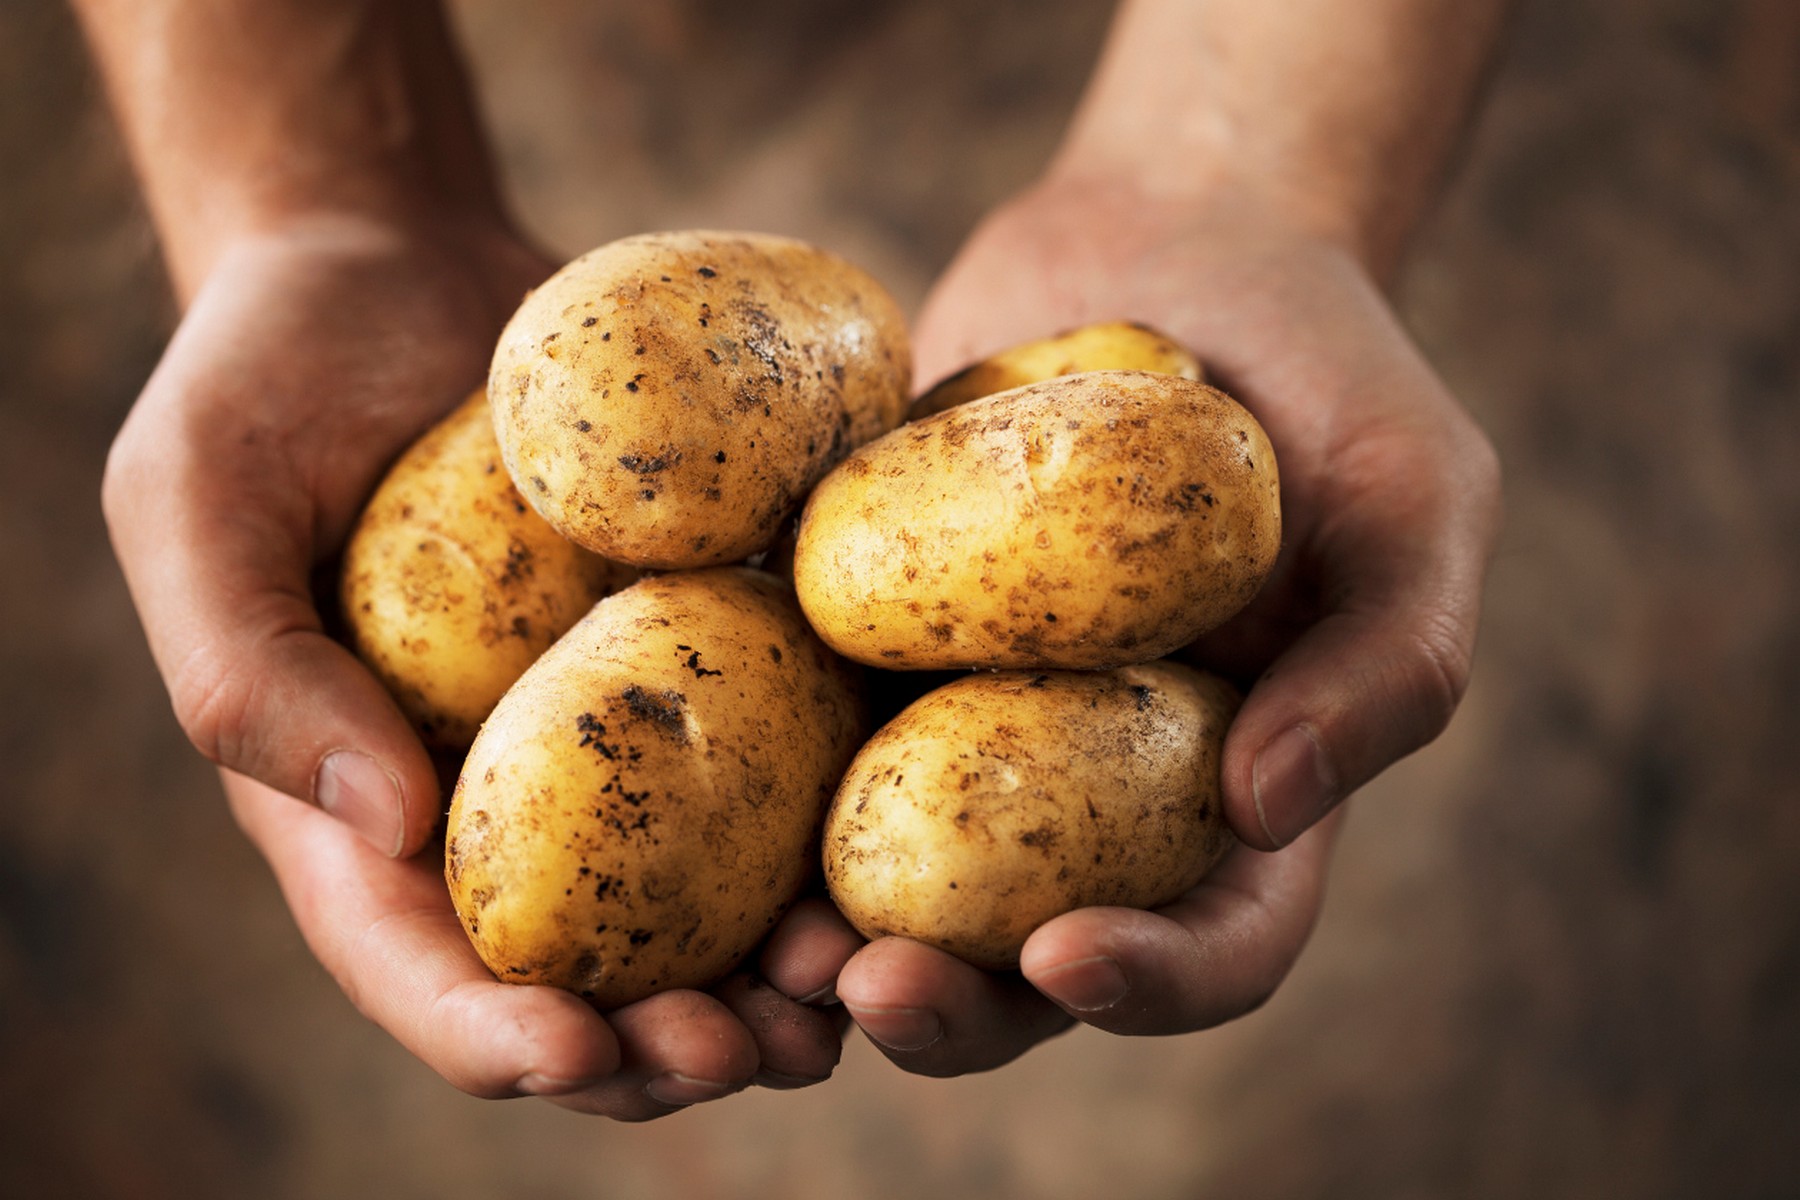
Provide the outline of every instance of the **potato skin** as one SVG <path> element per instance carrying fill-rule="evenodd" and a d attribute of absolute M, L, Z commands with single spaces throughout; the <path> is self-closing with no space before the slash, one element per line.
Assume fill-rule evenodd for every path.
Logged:
<path fill-rule="evenodd" d="M 917 939 L 986 969 L 1016 968 L 1024 941 L 1040 924 L 1075 908 L 1103 905 L 1149 908 L 1169 902 L 1193 887 L 1233 844 L 1220 799 L 1220 760 L 1225 731 L 1239 704 L 1235 689 L 1219 678 L 1174 663 L 1158 662 L 1103 672 L 1006 672 L 966 676 L 923 697 L 882 728 L 859 752 L 837 792 L 825 826 L 823 853 L 827 885 L 842 914 L 867 938 L 897 935 Z"/>
<path fill-rule="evenodd" d="M 340 575 L 340 601 L 353 647 L 394 696 L 427 745 L 444 750 L 465 750 L 488 713 L 516 679 L 599 599 L 630 583 L 638 572 L 571 545 L 526 505 L 502 467 L 485 393 L 477 391 L 404 453 L 372 495 L 346 547 Z"/>
<path fill-rule="evenodd" d="M 507 466 L 531 504 L 570 540 L 611 558 L 653 568 L 688 568 L 737 561 L 768 546 L 817 480 L 851 449 L 895 427 L 903 418 L 910 387 L 910 350 L 902 313 L 877 282 L 844 260 L 801 242 L 770 235 L 698 232 L 641 235 L 611 243 L 574 260 L 529 296 L 503 331 L 492 362 L 488 386 Z"/>
<path fill-rule="evenodd" d="M 1273 564 L 1280 544 L 1279 480 L 1272 447 L 1256 419 L 1227 396 L 1202 383 L 1142 371 L 1102 371 L 1069 376 L 975 400 L 897 430 L 856 452 L 818 485 L 803 512 L 793 566 L 796 589 L 811 624 L 835 650 L 865 664 L 897 669 L 1063 667 L 1107 667 L 1160 658 L 1231 617 L 1254 596 Z"/>
<path fill-rule="evenodd" d="M 457 913 L 483 960 L 500 980 L 565 987 L 607 1010 L 667 989 L 707 985 L 725 974 L 761 941 L 810 876 L 823 810 L 866 728 L 854 669 L 830 653 L 808 630 L 788 588 L 763 572 L 723 568 L 646 579 L 601 603 L 528 671 L 494 710 L 466 760 L 447 821 L 446 876 Z"/>
<path fill-rule="evenodd" d="M 1007 348 L 939 382 L 911 405 L 907 420 L 915 421 L 984 396 L 1062 376 L 1096 370 L 1141 370 L 1205 381 L 1201 360 L 1174 339 L 1140 322 L 1112 321 L 1091 324 Z"/>

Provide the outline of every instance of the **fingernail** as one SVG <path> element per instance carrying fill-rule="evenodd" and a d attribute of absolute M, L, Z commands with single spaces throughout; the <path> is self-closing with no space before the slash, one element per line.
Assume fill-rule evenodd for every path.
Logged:
<path fill-rule="evenodd" d="M 1129 984 L 1118 964 L 1109 957 L 1099 956 L 1065 963 L 1033 978 L 1032 982 L 1049 997 L 1065 1007 L 1080 1012 L 1095 1012 L 1118 1004 L 1129 992 Z"/>
<path fill-rule="evenodd" d="M 1253 793 L 1257 815 L 1265 833 L 1276 846 L 1286 846 L 1314 823 L 1337 801 L 1335 775 L 1312 728 L 1303 724 L 1288 729 L 1266 744 L 1257 756 L 1253 768 Z"/>
<path fill-rule="evenodd" d="M 651 1080 L 645 1087 L 644 1092 L 655 1102 L 672 1107 L 684 1107 L 720 1098 L 735 1090 L 730 1085 L 691 1077 L 675 1072 L 667 1072 Z"/>
<path fill-rule="evenodd" d="M 870 1039 L 889 1049 L 904 1052 L 920 1050 L 936 1042 L 943 1034 L 941 1022 L 935 1013 L 927 1009 L 909 1008 L 862 1008 L 846 1005 L 858 1025 Z"/>
<path fill-rule="evenodd" d="M 404 838 L 404 822 L 399 788 L 396 779 L 369 757 L 355 751 L 341 750 L 330 754 L 321 763 L 314 783 L 314 799 L 319 807 L 351 827 L 377 848 L 393 858 L 400 854 Z"/>
<path fill-rule="evenodd" d="M 602 1081 L 595 1079 L 564 1079 L 533 1072 L 522 1075 L 515 1084 L 515 1090 L 523 1094 L 535 1096 L 562 1095 L 585 1090 Z"/>
<path fill-rule="evenodd" d="M 823 1081 L 830 1076 L 812 1077 L 802 1077 L 779 1072 L 765 1068 L 758 1071 L 753 1081 L 756 1085 L 773 1090 L 793 1090 L 813 1086 Z"/>
<path fill-rule="evenodd" d="M 817 990 L 804 996 L 796 998 L 797 1003 L 814 1006 L 827 1006 L 837 1004 L 834 981 Z"/>

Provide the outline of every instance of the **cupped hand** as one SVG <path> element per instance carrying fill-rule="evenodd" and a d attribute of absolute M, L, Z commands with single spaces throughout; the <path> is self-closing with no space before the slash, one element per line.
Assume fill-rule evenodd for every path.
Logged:
<path fill-rule="evenodd" d="M 578 1111 L 634 1122 L 655 1118 L 756 1085 L 784 1090 L 828 1078 L 839 1060 L 846 1021 L 841 1011 L 798 1001 L 828 993 L 832 975 L 851 951 L 840 919 L 824 900 L 805 900 L 783 919 L 757 961 L 708 991 L 673 990 L 601 1015 L 576 996 L 556 988 L 500 983 L 477 957 L 452 908 L 443 877 L 441 852 L 391 859 L 332 817 L 239 774 L 225 773 L 234 817 L 270 863 L 307 945 L 362 1012 L 455 1086 L 489 1099 L 535 1095 Z"/>
<path fill-rule="evenodd" d="M 1370 269 L 1348 249 L 1269 208 L 1223 194 L 1202 204 L 1162 202 L 1099 182 L 1046 182 L 997 211 L 972 236 L 930 294 L 917 326 L 917 378 L 926 385 L 999 348 L 1094 321 L 1131 318 L 1161 328 L 1199 353 L 1213 381 L 1245 404 L 1268 430 L 1280 467 L 1285 536 L 1275 571 L 1248 610 L 1183 653 L 1250 686 L 1227 740 L 1222 771 L 1226 815 L 1243 846 L 1188 895 L 1152 914 L 1097 908 L 1070 913 L 1038 929 L 1024 949 L 1021 976 L 988 976 L 920 944 L 887 938 L 861 949 L 840 974 L 838 992 L 862 1028 L 905 1068 L 944 1075 L 998 1066 L 1076 1019 L 1118 1033 L 1173 1033 L 1208 1027 L 1252 1009 L 1272 992 L 1299 953 L 1318 911 L 1336 807 L 1357 788 L 1443 731 L 1467 686 L 1485 568 L 1499 524 L 1499 467 L 1487 439 L 1442 385 L 1399 324 Z"/>
<path fill-rule="evenodd" d="M 219 256 L 115 443 L 106 474 L 103 502 L 112 536 L 180 722 L 197 747 L 222 766 L 234 815 L 273 867 L 307 943 L 360 1009 L 451 1082 L 479 1096 L 545 1095 L 568 1107 L 637 1121 L 750 1085 L 792 1087 L 828 1076 L 841 1052 L 842 1017 L 793 1000 L 825 990 L 850 949 L 827 904 L 804 903 L 781 924 L 760 963 L 709 992 L 670 992 L 603 1016 L 559 990 L 499 984 L 479 961 L 453 913 L 433 833 L 443 804 L 433 762 L 381 685 L 326 630 L 315 595 L 366 497 L 395 455 L 483 380 L 496 334 L 519 300 L 552 266 L 503 232 L 443 224 L 406 227 L 336 216 L 301 221 L 232 242 Z"/>
<path fill-rule="evenodd" d="M 439 817 L 438 785 L 430 758 L 385 689 L 325 629 L 314 593 L 383 470 L 417 435 L 483 381 L 495 335 L 518 299 L 550 270 L 540 257 L 487 231 L 412 229 L 347 217 L 317 218 L 234 240 L 222 250 L 113 445 L 102 491 L 108 526 L 178 720 L 196 746 L 217 764 L 330 810 L 387 855 L 411 854 L 422 846 Z"/>

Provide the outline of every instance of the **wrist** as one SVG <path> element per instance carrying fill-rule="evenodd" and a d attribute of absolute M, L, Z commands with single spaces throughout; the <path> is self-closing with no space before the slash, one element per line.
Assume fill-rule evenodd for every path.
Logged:
<path fill-rule="evenodd" d="M 211 242 L 204 272 L 180 281 L 183 304 L 215 273 L 253 271 L 287 273 L 302 281 L 326 273 L 438 280 L 421 299 L 422 303 L 459 305 L 469 318 L 498 326 L 509 317 L 524 294 L 542 282 L 555 264 L 500 217 L 445 208 L 401 211 L 320 208 L 262 212 L 223 231 Z"/>
<path fill-rule="evenodd" d="M 370 180 L 360 183 L 345 181 L 328 191 L 282 190 L 221 186 L 203 201 L 156 215 L 159 236 L 174 289 L 184 306 L 220 261 L 236 248 L 253 242 L 391 251 L 409 247 L 462 246 L 479 267 L 494 259 L 499 266 L 514 258 L 525 241 L 499 206 L 427 195 L 396 180 Z"/>
<path fill-rule="evenodd" d="M 1377 281 L 1386 278 L 1393 265 L 1354 208 L 1319 195 L 1305 196 L 1274 181 L 1239 170 L 1190 167 L 1179 177 L 1160 171 L 1136 172 L 1077 157 L 1059 156 L 1048 171 L 1014 202 L 1065 212 L 1088 228 L 1080 231 L 1085 240 L 1112 243 L 1120 258 L 1140 263 L 1160 248 L 1199 240 L 1214 246 L 1229 246 L 1238 255 L 1297 250 L 1332 255 Z"/>

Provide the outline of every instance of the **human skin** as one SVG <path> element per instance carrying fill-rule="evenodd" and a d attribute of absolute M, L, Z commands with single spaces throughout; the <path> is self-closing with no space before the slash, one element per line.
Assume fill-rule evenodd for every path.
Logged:
<path fill-rule="evenodd" d="M 1443 727 L 1466 681 L 1482 573 L 1498 516 L 1497 471 L 1488 446 L 1406 340 L 1380 291 L 1443 169 L 1500 23 L 1501 0 L 1146 0 L 1126 5 L 1063 149 L 1041 180 L 984 222 L 940 281 L 918 322 L 918 379 L 924 385 L 995 348 L 1093 319 L 1145 319 L 1188 341 L 1269 430 L 1281 457 L 1288 545 L 1262 600 L 1200 649 L 1205 658 L 1255 684 L 1226 751 L 1226 804 L 1243 849 L 1186 898 L 1153 914 L 1086 909 L 1045 925 L 1026 946 L 1023 976 L 986 975 L 911 942 L 862 943 L 824 901 L 803 902 L 772 935 L 754 969 L 709 992 L 671 992 L 601 1017 L 566 993 L 494 982 L 456 925 L 429 838 L 442 802 L 430 760 L 378 683 L 326 634 L 312 589 L 386 464 L 480 379 L 494 336 L 521 294 L 550 271 L 505 216 L 441 13 L 434 6 L 349 0 L 75 0 L 122 120 L 186 315 L 110 455 L 103 497 L 110 530 L 181 725 L 222 769 L 234 816 L 269 861 L 308 944 L 358 1007 L 454 1084 L 480 1096 L 538 1094 L 583 1111 L 640 1120 L 756 1083 L 784 1087 L 824 1078 L 838 1059 L 843 1010 L 818 1007 L 836 991 L 865 1030 L 905 1069 L 943 1075 L 999 1065 L 1077 1019 L 1120 1033 L 1169 1033 L 1229 1020 L 1268 996 L 1299 952 L 1319 904 L 1337 801 Z"/>
<path fill-rule="evenodd" d="M 1196 350 L 1212 378 L 1256 413 L 1277 449 L 1283 485 L 1284 545 L 1273 576 L 1247 611 L 1191 648 L 1192 657 L 1251 685 L 1224 748 L 1225 812 L 1243 845 L 1188 895 L 1154 912 L 1082 909 L 1042 925 L 1024 946 L 1020 976 L 984 973 L 918 943 L 887 937 L 858 950 L 840 974 L 837 992 L 865 1032 L 906 1070 L 942 1076 L 997 1066 L 1077 1020 L 1120 1034 L 1170 1034 L 1210 1027 L 1259 1007 L 1275 990 L 1299 954 L 1317 914 L 1343 799 L 1446 727 L 1469 680 L 1484 573 L 1500 521 L 1499 467 L 1490 445 L 1404 333 L 1383 291 L 1453 152 L 1506 15 L 1503 0 L 1211 0 L 1132 0 L 1119 11 L 1106 52 L 1059 153 L 1041 179 L 986 218 L 940 278 L 916 324 L 916 376 L 924 386 L 1001 347 L 1095 320 L 1140 319 Z"/>
<path fill-rule="evenodd" d="M 329 571 L 362 502 L 393 458 L 482 379 L 500 325 L 553 265 L 518 236 L 502 209 L 441 13 L 433 5 L 317 0 L 78 0 L 81 15 L 140 173 L 184 318 L 110 453 L 102 497 L 110 531 L 180 723 L 197 746 L 221 766 L 234 817 L 269 861 L 308 944 L 360 1009 L 458 1087 L 480 1096 L 544 1095 L 567 1107 L 637 1121 L 751 1085 L 793 1086 L 827 1077 L 841 1054 L 842 1014 L 791 1000 L 825 988 L 841 959 L 813 951 L 821 902 L 802 903 L 776 932 L 760 961 L 709 992 L 673 991 L 601 1016 L 566 992 L 498 983 L 475 955 L 452 910 L 433 833 L 442 802 L 432 761 L 380 684 L 325 631 L 312 582 Z"/>

